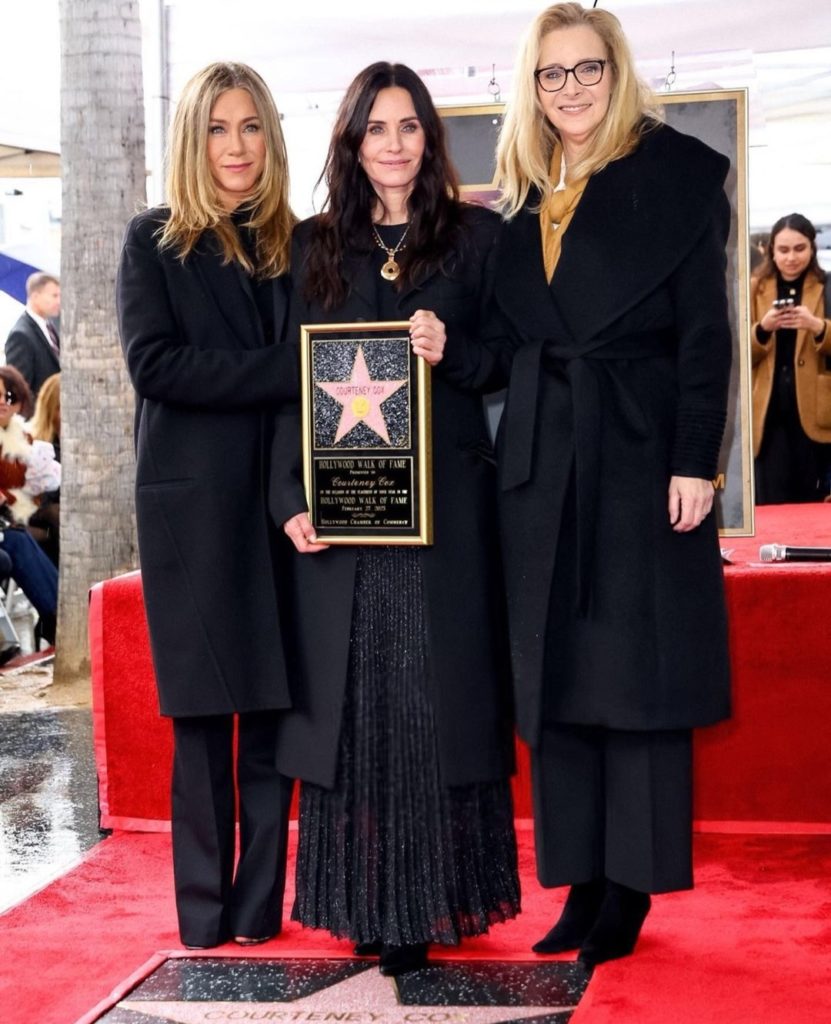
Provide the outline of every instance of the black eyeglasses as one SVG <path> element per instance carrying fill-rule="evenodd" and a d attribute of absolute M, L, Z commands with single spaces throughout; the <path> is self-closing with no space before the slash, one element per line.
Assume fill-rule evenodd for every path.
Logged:
<path fill-rule="evenodd" d="M 607 60 L 584 60 L 569 68 L 558 65 L 552 65 L 536 70 L 534 76 L 540 88 L 547 92 L 556 92 L 561 90 L 565 87 L 569 72 L 573 75 L 578 84 L 585 86 L 592 86 L 598 84 L 602 79 Z"/>
<path fill-rule="evenodd" d="M 20 401 L 19 397 L 16 392 L 10 390 L 6 390 L 4 396 L 6 404 L 11 405 L 16 404 Z"/>

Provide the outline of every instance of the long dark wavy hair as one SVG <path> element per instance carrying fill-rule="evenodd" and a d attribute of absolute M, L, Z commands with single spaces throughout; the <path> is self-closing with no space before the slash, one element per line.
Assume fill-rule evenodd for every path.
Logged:
<path fill-rule="evenodd" d="M 816 278 L 822 282 L 826 280 L 826 274 L 819 264 L 817 256 L 816 230 L 813 224 L 804 215 L 797 213 L 791 213 L 778 219 L 771 229 L 766 248 L 764 262 L 754 276 L 760 281 L 775 275 L 777 270 L 773 257 L 776 237 L 783 229 L 790 229 L 798 232 L 808 238 L 811 244 L 812 255 L 811 260 L 806 270 L 806 274 L 813 273 Z"/>
<path fill-rule="evenodd" d="M 426 141 L 421 166 L 407 205 L 410 224 L 406 247 L 399 252 L 401 274 L 394 286 L 399 290 L 441 267 L 456 243 L 462 217 L 457 174 L 448 154 L 444 127 L 425 85 L 415 72 L 405 65 L 378 61 L 362 70 L 350 84 L 339 108 L 326 161 L 319 183 L 326 183 L 327 197 L 315 225 L 305 257 L 307 299 L 320 301 L 326 310 L 334 308 L 346 298 L 347 286 L 340 270 L 346 250 L 361 253 L 373 250 L 372 220 L 379 198 L 359 161 L 359 152 L 365 138 L 370 112 L 381 89 L 398 86 L 409 92 Z"/>

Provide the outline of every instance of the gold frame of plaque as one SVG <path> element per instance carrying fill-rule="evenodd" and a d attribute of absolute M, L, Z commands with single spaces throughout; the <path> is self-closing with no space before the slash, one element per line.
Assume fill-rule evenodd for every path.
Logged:
<path fill-rule="evenodd" d="M 411 352 L 408 320 L 365 323 L 305 324 L 300 326 L 303 477 L 310 517 L 320 541 L 330 544 L 369 544 L 430 545 L 433 539 L 431 380 L 429 364 Z"/>

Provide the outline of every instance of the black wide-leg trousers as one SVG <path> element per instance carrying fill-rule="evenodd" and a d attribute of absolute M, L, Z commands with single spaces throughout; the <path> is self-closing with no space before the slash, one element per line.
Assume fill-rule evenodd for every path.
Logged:
<path fill-rule="evenodd" d="M 175 891 L 181 941 L 188 946 L 214 946 L 233 936 L 261 938 L 280 932 L 286 867 L 288 821 L 293 783 L 275 769 L 277 712 L 258 712 L 238 715 L 236 786 L 239 797 L 240 846 L 237 866 L 234 872 L 235 840 L 234 715 L 173 718 L 174 754 L 172 785 L 172 838 Z"/>
<path fill-rule="evenodd" d="M 576 725 L 550 724 L 543 727 L 538 747 L 531 750 L 537 874 L 543 887 L 579 884 L 603 877 L 643 892 L 657 893 L 692 888 L 692 730 L 637 732 Z"/>

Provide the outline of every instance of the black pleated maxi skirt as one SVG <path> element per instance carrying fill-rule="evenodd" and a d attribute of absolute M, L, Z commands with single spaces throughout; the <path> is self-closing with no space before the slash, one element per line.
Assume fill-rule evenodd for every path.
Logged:
<path fill-rule="evenodd" d="M 348 676 L 335 789 L 330 790 L 305 782 L 301 788 L 294 920 L 358 942 L 379 941 L 389 945 L 428 943 L 454 944 L 517 915 L 520 905 L 516 847 L 509 781 L 504 780 L 451 787 L 442 785 L 428 678 L 429 669 L 420 552 L 404 547 L 362 548 L 358 558 Z"/>

